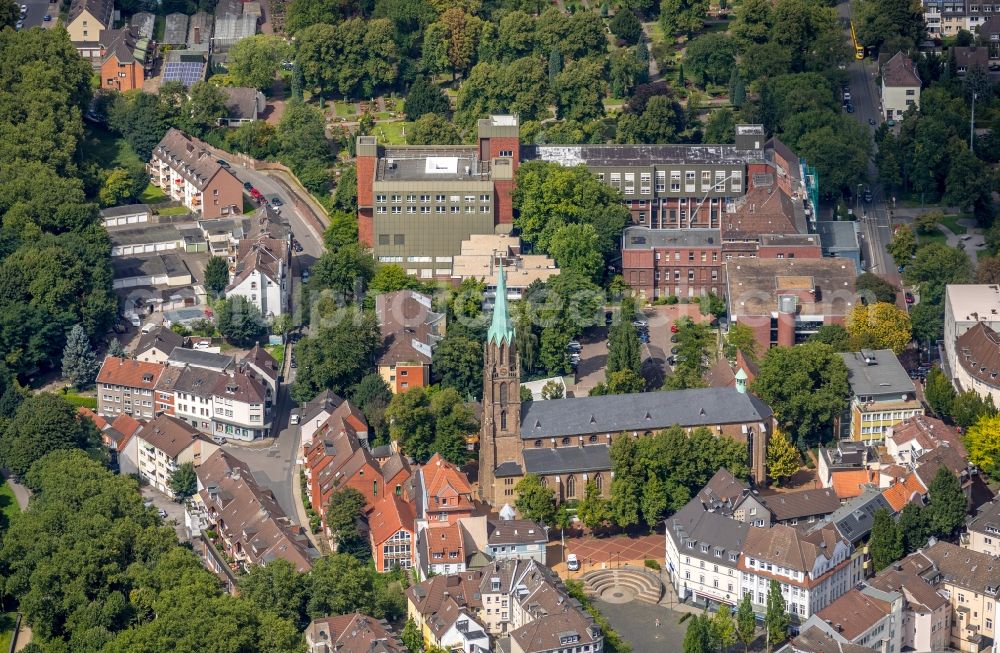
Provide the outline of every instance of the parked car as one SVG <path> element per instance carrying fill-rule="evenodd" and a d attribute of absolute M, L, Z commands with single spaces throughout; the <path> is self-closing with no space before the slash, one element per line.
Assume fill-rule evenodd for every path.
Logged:
<path fill-rule="evenodd" d="M 632 323 L 634 327 L 639 328 L 644 328 L 648 327 L 648 322 L 644 320 L 640 319 L 636 319 Z"/>
<path fill-rule="evenodd" d="M 567 345 L 567 349 L 574 352 L 578 352 L 582 350 L 582 346 L 579 342 L 575 340 L 571 340 Z"/>
<path fill-rule="evenodd" d="M 650 342 L 650 338 L 648 332 L 644 331 L 641 331 L 638 336 L 641 343 L 647 344 Z"/>
<path fill-rule="evenodd" d="M 300 422 L 300 414 L 297 409 L 290 412 L 290 425 L 298 425 Z"/>
<path fill-rule="evenodd" d="M 570 571 L 576 571 L 580 569 L 580 564 L 578 558 L 576 554 L 571 553 L 567 555 L 567 569 Z"/>
<path fill-rule="evenodd" d="M 51 20 L 51 16 L 50 14 L 46 14 L 43 19 L 44 22 L 50 22 Z"/>
<path fill-rule="evenodd" d="M 160 511 L 158 511 L 161 518 L 165 519 L 167 518 L 167 514 L 165 510 L 161 509 L 158 510 Z"/>
<path fill-rule="evenodd" d="M 283 206 L 283 201 L 278 196 L 274 197 L 270 200 L 272 206 L 276 207 Z"/>
<path fill-rule="evenodd" d="M 226 169 L 230 169 L 232 167 L 231 166 L 227 161 L 220 159 L 216 161 L 220 166 Z"/>
<path fill-rule="evenodd" d="M 898 265 L 897 271 L 898 273 L 902 273 L 905 271 L 905 267 L 904 265 L 900 265 L 899 267 Z"/>
<path fill-rule="evenodd" d="M 679 327 L 675 324 L 671 324 L 670 331 L 675 334 L 679 332 Z"/>
<path fill-rule="evenodd" d="M 846 107 L 846 111 L 850 114 L 854 112 L 854 108 L 852 104 L 848 104 Z"/>
<path fill-rule="evenodd" d="M 249 182 L 244 182 L 243 184 L 243 188 L 248 191 L 250 191 L 253 187 L 251 183 Z"/>
<path fill-rule="evenodd" d="M 914 304 L 915 302 L 915 298 L 913 294 L 909 292 L 906 292 L 904 296 L 905 302 L 908 304 Z"/>
<path fill-rule="evenodd" d="M 868 121 L 871 126 L 875 126 L 876 124 L 876 122 L 874 118 L 869 118 L 869 121 Z"/>

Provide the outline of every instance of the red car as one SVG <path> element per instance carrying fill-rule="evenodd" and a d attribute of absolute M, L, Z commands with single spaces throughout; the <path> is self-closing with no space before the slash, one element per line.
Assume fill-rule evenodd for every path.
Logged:
<path fill-rule="evenodd" d="M 909 292 L 906 292 L 904 296 L 905 302 L 907 304 L 913 304 L 915 303 L 915 299 L 913 294 Z"/>
<path fill-rule="evenodd" d="M 670 329 L 671 333 L 676 333 L 680 332 L 678 326 L 674 323 L 673 325 L 672 323 Z"/>
<path fill-rule="evenodd" d="M 255 188 L 250 188 L 250 194 L 253 200 L 257 201 L 258 203 L 263 202 L 265 198 L 260 192 L 260 191 Z"/>

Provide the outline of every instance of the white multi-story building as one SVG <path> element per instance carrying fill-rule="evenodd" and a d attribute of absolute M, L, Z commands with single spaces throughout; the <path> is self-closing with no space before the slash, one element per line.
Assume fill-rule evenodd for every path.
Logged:
<path fill-rule="evenodd" d="M 741 594 L 749 594 L 756 611 L 764 612 L 771 580 L 778 581 L 789 613 L 794 621 L 801 623 L 852 588 L 852 567 L 863 562 L 859 559 L 852 559 L 852 545 L 840 535 L 832 524 L 808 533 L 789 526 L 779 524 L 766 529 L 752 528 L 747 533 L 739 562 Z"/>
<path fill-rule="evenodd" d="M 288 241 L 265 236 L 261 236 L 253 239 L 245 239 L 240 242 L 236 264 L 231 274 L 230 284 L 226 289 L 227 297 L 242 296 L 257 308 L 267 320 L 288 313 L 291 282 L 289 270 L 290 250 Z"/>
<path fill-rule="evenodd" d="M 979 322 L 995 332 L 1000 330 L 1000 287 L 994 284 L 953 284 L 947 286 L 945 299 L 944 344 L 947 366 L 953 382 L 959 381 L 958 339 Z"/>
<path fill-rule="evenodd" d="M 884 115 L 886 119 L 899 120 L 911 106 L 919 110 L 921 80 L 911 59 L 902 52 L 898 52 L 881 67 L 881 92 Z"/>
<path fill-rule="evenodd" d="M 182 463 L 191 462 L 197 467 L 220 447 L 202 434 L 199 430 L 176 418 L 166 415 L 161 415 L 145 425 L 135 436 L 137 443 L 137 464 L 140 476 L 158 491 L 172 497 L 173 493 L 170 487 L 170 480 L 173 473 Z"/>
<path fill-rule="evenodd" d="M 267 388 L 256 378 L 242 370 L 222 372 L 193 366 L 177 367 L 171 366 L 166 368 L 157 386 L 157 392 L 172 397 L 172 414 L 206 434 L 220 438 L 244 440 L 248 441 L 268 436 L 270 431 L 271 412 L 266 404 Z"/>
<path fill-rule="evenodd" d="M 750 523 L 736 520 L 716 511 L 708 511 L 700 499 L 695 498 L 666 521 L 666 559 L 669 576 L 681 600 L 690 599 L 694 602 L 713 605 L 724 604 L 735 606 L 741 598 L 740 585 L 741 573 L 738 567 L 741 551 L 748 532 L 753 528 Z"/>

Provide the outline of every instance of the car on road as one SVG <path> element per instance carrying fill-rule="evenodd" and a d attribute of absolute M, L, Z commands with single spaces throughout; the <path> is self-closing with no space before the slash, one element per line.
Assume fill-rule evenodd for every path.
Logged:
<path fill-rule="evenodd" d="M 23 29 L 24 25 L 23 19 L 16 22 L 15 29 L 19 30 Z"/>
<path fill-rule="evenodd" d="M 890 127 L 891 127 L 895 126 L 896 122 L 892 119 L 888 119 L 886 122 L 886 124 Z"/>
<path fill-rule="evenodd" d="M 255 187 L 251 187 L 250 191 L 250 195 L 254 201 L 255 201 L 259 204 L 265 201 L 263 194 L 257 189 Z"/>
<path fill-rule="evenodd" d="M 23 17 L 27 12 L 27 5 L 25 4 L 21 4 L 20 7 L 20 12 Z"/>
<path fill-rule="evenodd" d="M 290 416 L 290 425 L 298 425 L 300 422 L 300 412 L 296 409 L 291 411 Z"/>
<path fill-rule="evenodd" d="M 671 350 L 671 354 L 675 355 L 679 352 L 679 348 L 677 347 L 672 347 Z"/>
<path fill-rule="evenodd" d="M 567 555 L 567 569 L 570 571 L 576 571 L 580 569 L 580 564 L 578 558 L 576 554 L 571 553 Z"/>
<path fill-rule="evenodd" d="M 274 196 L 270 201 L 271 205 L 275 207 L 279 207 L 283 205 L 283 202 L 280 197 Z"/>
<path fill-rule="evenodd" d="M 253 185 L 249 182 L 244 182 L 243 184 L 243 188 L 248 191 L 250 191 L 253 187 Z"/>
<path fill-rule="evenodd" d="M 913 294 L 909 292 L 905 292 L 904 298 L 906 303 L 909 304 L 914 304 L 915 302 L 915 298 Z"/>
<path fill-rule="evenodd" d="M 847 113 L 852 114 L 850 113 L 854 113 L 854 108 L 852 104 L 848 104 L 846 108 Z"/>
<path fill-rule="evenodd" d="M 872 200 L 872 192 L 870 187 L 866 187 L 864 193 L 864 201 L 870 203 Z"/>
<path fill-rule="evenodd" d="M 296 242 L 292 244 L 292 248 L 295 253 L 300 253 L 303 251 L 303 247 L 300 243 Z"/>
<path fill-rule="evenodd" d="M 216 161 L 220 166 L 226 169 L 230 169 L 231 165 L 226 161 L 222 159 L 220 159 Z"/>
<path fill-rule="evenodd" d="M 876 124 L 876 122 L 874 118 L 869 118 L 869 121 L 868 121 L 871 126 L 875 126 Z"/>

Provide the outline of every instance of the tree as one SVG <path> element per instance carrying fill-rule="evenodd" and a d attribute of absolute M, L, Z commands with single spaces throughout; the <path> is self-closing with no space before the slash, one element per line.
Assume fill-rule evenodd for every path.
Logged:
<path fill-rule="evenodd" d="M 221 257 L 212 255 L 208 260 L 205 267 L 203 282 L 206 289 L 212 297 L 222 297 L 229 282 L 229 273 L 228 266 L 225 259 Z"/>
<path fill-rule="evenodd" d="M 14 28 L 16 24 L 20 19 L 20 12 L 17 3 L 13 2 L 13 0 L 5 0 L 0 3 L 0 30 L 4 27 L 9 27 Z"/>
<path fill-rule="evenodd" d="M 273 125 L 263 120 L 257 120 L 245 123 L 234 129 L 227 129 L 226 134 L 226 139 L 232 151 L 244 153 L 258 159 L 265 159 L 274 154 L 276 129 Z"/>
<path fill-rule="evenodd" d="M 950 415 L 955 424 L 966 430 L 979 421 L 980 417 L 996 414 L 996 409 L 992 402 L 992 397 L 986 400 L 973 390 L 966 390 L 956 396 L 952 402 Z"/>
<path fill-rule="evenodd" d="M 604 79 L 603 62 L 596 60 L 571 60 L 564 67 L 563 71 L 559 74 L 553 87 L 558 118 L 585 122 L 602 117 L 604 113 L 603 99 L 606 93 L 606 83 Z"/>
<path fill-rule="evenodd" d="M 642 27 L 639 20 L 631 10 L 623 8 L 617 12 L 613 18 L 609 21 L 609 28 L 614 35 L 629 45 L 634 45 L 640 42 L 642 35 Z"/>
<path fill-rule="evenodd" d="M 358 227 L 356 214 L 345 211 L 338 210 L 330 213 L 330 223 L 323 235 L 323 240 L 327 250 L 336 251 L 347 245 L 358 243 Z"/>
<path fill-rule="evenodd" d="M 197 491 L 198 479 L 192 462 L 185 462 L 180 465 L 172 473 L 169 480 L 169 486 L 173 494 L 176 501 L 181 502 L 194 495 Z"/>
<path fill-rule="evenodd" d="M 676 142 L 685 125 L 684 113 L 678 102 L 670 95 L 654 95 L 648 99 L 640 112 L 628 111 L 620 117 L 615 139 L 619 143 L 653 143 L 660 144 Z"/>
<path fill-rule="evenodd" d="M 785 480 L 797 473 L 800 467 L 800 457 L 798 451 L 782 430 L 776 429 L 771 436 L 767 446 L 767 473 L 769 477 L 774 479 L 779 485 Z"/>
<path fill-rule="evenodd" d="M 554 490 L 546 485 L 540 477 L 529 473 L 520 480 L 515 487 L 516 500 L 515 507 L 522 517 L 547 525 L 552 524 L 556 510 Z"/>
<path fill-rule="evenodd" d="M 641 345 L 635 328 L 631 322 L 631 318 L 627 317 L 625 307 L 626 301 L 631 306 L 631 300 L 627 299 L 623 302 L 623 311 L 618 321 L 611 328 L 608 341 L 608 355 L 606 369 L 606 376 L 624 370 L 628 370 L 639 376 L 642 366 Z"/>
<path fill-rule="evenodd" d="M 731 38 L 721 33 L 710 33 L 697 37 L 689 42 L 685 50 L 684 59 L 687 69 L 693 76 L 694 81 L 703 88 L 708 84 L 721 84 L 729 80 L 734 69 L 736 50 L 735 44 Z"/>
<path fill-rule="evenodd" d="M 753 642 L 756 632 L 756 619 L 751 601 L 750 593 L 744 593 L 737 610 L 736 619 L 736 638 L 743 644 L 745 649 L 745 653 L 749 651 L 749 645 Z"/>
<path fill-rule="evenodd" d="M 735 138 L 736 115 L 731 109 L 723 107 L 712 111 L 708 119 L 705 129 L 704 140 L 708 143 L 729 143 L 734 142 Z"/>
<path fill-rule="evenodd" d="M 330 151 L 326 136 L 325 120 L 322 113 L 317 107 L 294 101 L 288 104 L 277 128 L 277 138 L 278 148 L 283 158 L 294 169 L 302 168 L 313 162 L 324 163 L 330 159 Z"/>
<path fill-rule="evenodd" d="M 662 0 L 660 6 L 660 24 L 665 33 L 672 36 L 682 34 L 688 36 L 701 29 L 707 16 L 708 2 L 704 0 Z"/>
<path fill-rule="evenodd" d="M 191 86 L 188 92 L 188 98 L 183 108 L 187 115 L 188 130 L 198 136 L 203 136 L 219 125 L 219 120 L 227 115 L 226 101 L 227 97 L 219 87 L 204 81 L 198 81 Z"/>
<path fill-rule="evenodd" d="M 62 376 L 77 388 L 84 388 L 93 383 L 101 366 L 96 357 L 86 333 L 82 325 L 76 324 L 69 332 L 63 353 L 62 362 Z"/>
<path fill-rule="evenodd" d="M 883 508 L 876 511 L 874 515 L 868 546 L 874 568 L 877 574 L 904 555 L 902 536 L 889 511 Z"/>
<path fill-rule="evenodd" d="M 730 325 L 729 331 L 725 339 L 725 354 L 728 359 L 735 360 L 737 351 L 742 352 L 743 356 L 752 361 L 757 360 L 757 344 L 756 337 L 752 329 L 745 324 L 737 322 Z"/>
<path fill-rule="evenodd" d="M 318 259 L 311 269 L 312 277 L 310 284 L 313 288 L 322 288 L 331 290 L 339 297 L 343 297 L 344 301 L 352 301 L 362 294 L 375 273 L 375 264 L 370 254 L 359 243 L 351 243 L 336 251 L 327 251 Z"/>
<path fill-rule="evenodd" d="M 608 520 L 612 516 L 606 499 L 602 496 L 601 491 L 594 480 L 590 480 L 585 484 L 584 497 L 580 501 L 577 508 L 577 517 L 581 520 L 583 524 L 589 528 L 596 528 Z"/>
<path fill-rule="evenodd" d="M 633 438 L 621 437 L 612 441 L 610 449 L 611 468 L 613 478 L 610 489 L 610 500 L 608 504 L 611 520 L 620 527 L 629 527 L 639 522 L 641 483 L 644 477 L 637 473 L 637 447 Z"/>
<path fill-rule="evenodd" d="M 1000 257 L 979 255 L 976 271 L 976 283 L 983 284 L 996 284 L 1000 283 Z"/>
<path fill-rule="evenodd" d="M 121 358 L 127 357 L 127 353 L 117 337 L 113 337 L 109 343 L 106 355 Z"/>
<path fill-rule="evenodd" d="M 721 653 L 728 650 L 731 645 L 735 643 L 736 639 L 736 623 L 734 620 L 732 610 L 727 604 L 722 604 L 710 622 L 710 637 L 714 647 L 718 649 Z"/>
<path fill-rule="evenodd" d="M 964 524 L 968 506 L 968 502 L 957 477 L 948 467 L 942 466 L 931 481 L 928 488 L 929 501 L 925 511 L 930 532 L 935 536 L 949 538 Z"/>
<path fill-rule="evenodd" d="M 688 620 L 688 624 L 683 643 L 683 653 L 712 653 L 710 636 L 711 624 L 710 620 L 706 615 L 698 614 L 694 614 Z"/>
<path fill-rule="evenodd" d="M 111 170 L 105 178 L 98 195 L 101 205 L 105 207 L 114 206 L 127 203 L 135 198 L 135 190 L 133 181 L 128 170 L 120 167 Z"/>
<path fill-rule="evenodd" d="M 301 402 L 310 400 L 323 389 L 330 389 L 342 395 L 359 382 L 374 365 L 375 355 L 382 342 L 379 326 L 373 315 L 359 312 L 353 309 L 340 310 L 333 316 L 318 315 L 311 318 L 311 324 L 320 326 L 313 328 L 313 334 L 299 343 L 296 348 L 298 363 L 297 375 L 292 390 L 294 400 Z"/>
<path fill-rule="evenodd" d="M 938 225 L 943 220 L 944 216 L 943 211 L 938 210 L 934 210 L 919 215 L 914 219 L 914 223 L 917 233 L 921 235 L 928 235 L 938 233 Z"/>
<path fill-rule="evenodd" d="M 237 295 L 220 302 L 217 314 L 217 323 L 220 334 L 233 344 L 239 347 L 249 347 L 268 334 L 268 329 L 259 309 L 243 296 Z"/>
<path fill-rule="evenodd" d="M 774 348 L 768 351 L 760 363 L 760 372 L 751 385 L 752 391 L 774 409 L 780 428 L 794 438 L 800 449 L 823 440 L 829 433 L 834 417 L 839 416 L 845 405 L 849 390 L 846 365 L 828 344 L 806 342 L 791 348 Z"/>
<path fill-rule="evenodd" d="M 907 265 L 916 250 L 916 239 L 912 229 L 908 225 L 903 225 L 898 227 L 892 239 L 886 248 L 889 253 L 893 258 L 897 265 Z"/>
<path fill-rule="evenodd" d="M 871 145 L 869 132 L 850 116 L 835 114 L 826 124 L 805 132 L 796 143 L 797 151 L 802 153 L 828 181 L 828 196 L 835 195 L 850 188 L 864 176 L 869 160 Z"/>
<path fill-rule="evenodd" d="M 635 48 L 623 48 L 616 50 L 609 55 L 608 74 L 608 79 L 612 96 L 617 97 L 628 97 L 637 85 L 648 80 L 648 63 L 641 60 L 634 52 L 644 50 L 644 46 L 640 45 Z"/>
<path fill-rule="evenodd" d="M 365 515 L 366 498 L 360 491 L 351 487 L 340 487 L 333 492 L 328 502 L 325 517 L 326 526 L 330 531 L 336 543 L 336 550 L 340 553 L 350 554 L 363 563 L 369 559 L 371 554 L 367 539 L 362 533 L 359 527 L 359 520 Z"/>
<path fill-rule="evenodd" d="M 24 477 L 33 463 L 52 451 L 67 449 L 81 449 L 99 460 L 103 452 L 97 430 L 91 421 L 77 413 L 75 407 L 57 395 L 43 392 L 27 397 L 18 407 L 13 418 L 6 426 L 0 438 L 0 456 L 4 467 L 16 477 Z"/>
<path fill-rule="evenodd" d="M 163 117 L 163 109 L 157 96 L 143 92 L 139 92 L 133 95 L 124 96 L 115 101 L 108 112 L 109 127 L 121 134 L 140 158 L 147 161 L 150 157 L 152 150 L 163 136 L 166 129 Z"/>
<path fill-rule="evenodd" d="M 440 114 L 429 113 L 423 115 L 410 126 L 406 138 L 409 145 L 458 145 L 461 140 L 460 136 L 454 125 L 446 118 Z"/>
<path fill-rule="evenodd" d="M 430 409 L 430 400 L 426 388 L 418 387 L 405 392 L 395 394 L 386 410 L 385 416 L 390 425 L 390 432 L 392 439 L 398 442 L 402 451 L 418 460 L 427 460 L 431 456 L 434 437 L 434 417 Z"/>
<path fill-rule="evenodd" d="M 903 541 L 903 554 L 907 555 L 924 546 L 929 536 L 927 528 L 926 510 L 915 503 L 907 503 L 900 513 L 897 526 Z"/>
<path fill-rule="evenodd" d="M 407 120 L 414 121 L 428 114 L 436 114 L 440 116 L 447 116 L 450 111 L 450 104 L 447 96 L 438 86 L 434 84 L 425 76 L 421 75 L 416 78 L 410 88 L 405 101 L 405 111 Z"/>
<path fill-rule="evenodd" d="M 557 78 L 562 71 L 563 62 L 561 52 L 557 49 L 553 48 L 550 52 L 548 63 L 548 77 L 550 86 L 554 86 Z"/>
<path fill-rule="evenodd" d="M 551 380 L 545 383 L 542 388 L 541 393 L 543 400 L 560 399 L 564 397 L 564 393 L 563 386 L 555 381 Z"/>
<path fill-rule="evenodd" d="M 873 304 L 877 302 L 883 302 L 891 304 L 895 303 L 896 298 L 897 288 L 880 277 L 870 272 L 864 272 L 857 279 L 855 284 L 857 292 L 866 304 Z"/>
<path fill-rule="evenodd" d="M 866 305 L 859 303 L 854 306 L 847 318 L 846 327 L 851 337 L 853 349 L 860 350 L 861 348 L 890 349 L 900 355 L 912 340 L 909 313 L 893 304 L 882 302 L 872 304 Z"/>
<path fill-rule="evenodd" d="M 432 370 L 435 382 L 446 388 L 454 388 L 462 397 L 479 398 L 482 390 L 483 348 L 481 342 L 465 336 L 458 329 L 449 329 L 434 350 L 434 364 Z"/>
<path fill-rule="evenodd" d="M 909 284 L 925 283 L 934 286 L 942 287 L 947 284 L 957 284 L 968 283 L 972 278 L 972 270 L 970 260 L 964 251 L 946 246 L 940 243 L 930 243 L 919 248 L 916 252 L 916 258 L 908 262 L 904 275 L 904 281 Z"/>
<path fill-rule="evenodd" d="M 780 584 L 772 579 L 769 583 L 767 602 L 764 624 L 767 632 L 769 645 L 774 647 L 784 642 L 787 637 L 790 624 L 790 618 L 786 611 L 786 603 L 781 592 Z"/>
<path fill-rule="evenodd" d="M 967 430 L 964 440 L 969 454 L 970 461 L 994 479 L 1000 476 L 1000 416 L 990 415 L 981 418 Z"/>
<path fill-rule="evenodd" d="M 606 382 L 598 384 L 590 390 L 589 396 L 597 396 L 613 394 L 631 394 L 642 392 L 645 387 L 645 381 L 641 375 L 629 369 L 626 369 L 613 372 L 606 372 Z"/>
<path fill-rule="evenodd" d="M 928 372 L 924 386 L 924 396 L 931 410 L 939 417 L 946 417 L 951 415 L 956 394 L 952 383 L 939 367 L 935 366 Z"/>
<path fill-rule="evenodd" d="M 421 285 L 419 281 L 413 277 L 407 275 L 405 270 L 401 266 L 393 264 L 386 264 L 377 266 L 375 274 L 368 286 L 369 295 L 375 295 L 407 289 L 414 290 L 420 289 Z"/>
<path fill-rule="evenodd" d="M 400 638 L 407 651 L 411 653 L 423 653 L 424 649 L 424 642 L 423 637 L 419 629 L 411 618 L 408 618 L 401 633 Z"/>
<path fill-rule="evenodd" d="M 303 628 L 307 622 L 305 615 L 306 589 L 307 576 L 298 572 L 292 562 L 279 558 L 264 565 L 253 565 L 247 573 L 238 578 L 239 596 L 263 611 L 269 611 Z"/>

